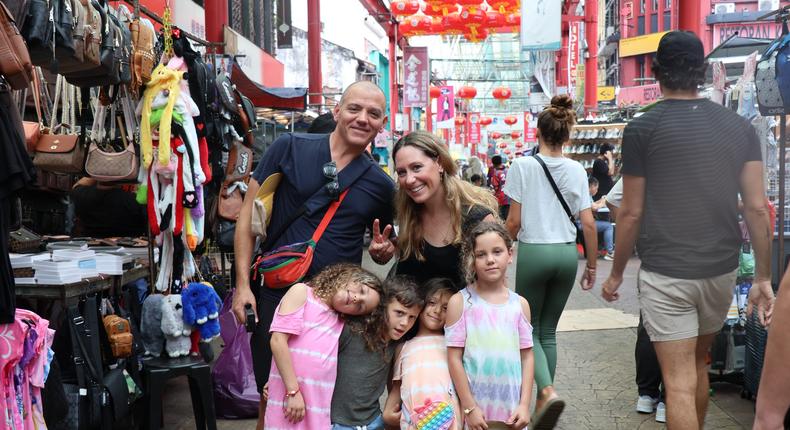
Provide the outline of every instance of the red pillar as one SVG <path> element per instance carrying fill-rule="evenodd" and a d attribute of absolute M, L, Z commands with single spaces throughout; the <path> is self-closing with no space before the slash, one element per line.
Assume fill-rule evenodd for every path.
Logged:
<path fill-rule="evenodd" d="M 391 132 L 395 132 L 396 116 L 398 112 L 399 100 L 398 94 L 397 71 L 396 40 L 397 34 L 389 34 L 389 64 L 390 86 L 390 128 Z M 397 27 L 395 27 L 394 33 L 397 33 Z"/>
<path fill-rule="evenodd" d="M 586 111 L 597 108 L 597 94 L 598 72 L 597 54 L 598 38 L 598 0 L 586 0 L 585 7 L 585 22 L 586 36 L 588 51 L 588 57 L 585 62 L 585 93 L 584 98 Z"/>
<path fill-rule="evenodd" d="M 426 129 L 429 133 L 433 131 L 432 126 L 432 108 L 433 98 L 429 97 L 428 102 L 425 109 L 426 125 Z"/>
<path fill-rule="evenodd" d="M 322 55 L 321 38 L 320 0 L 307 0 L 308 24 L 307 23 L 308 54 L 309 100 L 309 104 L 319 105 L 323 103 L 322 91 L 323 93 L 321 62 Z M 222 1 L 216 1 L 220 3 L 226 3 Z M 210 4 L 215 2 L 206 2 Z"/>
<path fill-rule="evenodd" d="M 228 24 L 228 1 L 209 1 L 205 3 L 204 16 L 206 28 L 206 40 L 210 42 L 220 43 L 224 42 L 224 26 Z M 223 46 L 219 44 L 216 48 L 216 52 L 221 53 L 223 52 Z"/>

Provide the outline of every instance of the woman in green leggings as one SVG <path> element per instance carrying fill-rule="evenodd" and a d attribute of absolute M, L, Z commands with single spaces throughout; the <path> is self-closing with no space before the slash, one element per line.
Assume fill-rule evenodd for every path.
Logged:
<path fill-rule="evenodd" d="M 577 270 L 576 231 L 575 218 L 581 218 L 588 256 L 586 267 L 581 279 L 582 288 L 591 289 L 595 281 L 597 238 L 595 223 L 592 213 L 586 170 L 576 161 L 562 157 L 562 147 L 568 140 L 576 118 L 571 99 L 564 95 L 554 97 L 551 102 L 538 116 L 539 155 L 517 159 L 508 170 L 504 191 L 510 198 L 511 204 L 506 224 L 511 234 L 519 240 L 516 291 L 529 301 L 532 319 L 535 363 L 535 378 L 538 388 L 535 418 L 543 417 L 541 421 L 546 422 L 546 418 L 553 417 L 555 422 L 564 407 L 564 402 L 558 397 L 554 385 L 554 379 L 557 359 L 556 328 L 574 283 Z M 547 177 L 544 167 L 548 170 L 573 218 L 569 217 Z"/>

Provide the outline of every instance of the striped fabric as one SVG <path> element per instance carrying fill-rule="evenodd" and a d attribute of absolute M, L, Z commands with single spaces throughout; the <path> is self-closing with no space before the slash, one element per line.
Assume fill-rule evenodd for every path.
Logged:
<path fill-rule="evenodd" d="M 274 361 L 272 363 L 269 381 L 269 399 L 266 410 L 265 428 L 270 430 L 281 429 L 330 429 L 330 405 L 335 383 L 337 367 L 338 340 L 344 324 L 335 312 L 314 295 L 312 289 L 308 288 L 307 302 L 299 309 L 287 315 L 280 314 L 278 306 L 269 331 L 291 334 L 288 344 L 300 390 L 306 405 L 306 411 L 304 419 L 296 425 L 290 423 L 284 418 L 285 396 L 285 386 Z"/>
<path fill-rule="evenodd" d="M 461 429 L 460 408 L 454 390 L 447 363 L 447 351 L 444 336 L 419 336 L 404 343 L 398 360 L 395 364 L 393 372 L 393 380 L 401 380 L 401 386 L 402 412 L 400 425 L 402 430 L 415 430 L 416 426 L 411 419 L 416 408 L 424 405 L 426 400 L 433 402 L 445 401 L 453 407 L 456 417 L 455 423 L 449 429 Z"/>
<path fill-rule="evenodd" d="M 470 286 L 462 290 L 464 308 L 461 319 L 445 329 L 447 346 L 464 348 L 463 363 L 476 404 L 482 411 L 487 421 L 507 421 L 519 403 L 521 390 L 521 368 L 520 349 L 532 348 L 532 327 L 523 314 L 520 302 L 520 296 L 510 290 L 508 301 L 502 304 L 491 304 L 480 297 Z"/>

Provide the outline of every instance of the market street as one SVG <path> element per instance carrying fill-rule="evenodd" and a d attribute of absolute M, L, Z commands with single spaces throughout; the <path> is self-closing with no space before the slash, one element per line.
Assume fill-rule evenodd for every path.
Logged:
<path fill-rule="evenodd" d="M 576 287 L 570 297 L 558 329 L 559 352 L 556 383 L 558 391 L 566 400 L 568 405 L 556 428 L 568 430 L 601 429 L 662 429 L 664 425 L 657 423 L 652 415 L 640 414 L 635 411 L 636 394 L 634 359 L 634 349 L 638 311 L 635 283 L 639 260 L 633 259 L 627 268 L 620 300 L 612 304 L 606 303 L 600 296 L 600 284 L 609 271 L 611 261 L 598 260 L 598 275 L 596 287 L 589 294 Z M 754 414 L 754 402 L 740 398 L 740 386 L 724 383 L 714 383 L 705 429 L 750 429 Z M 164 428 L 178 430 L 195 429 L 186 377 L 169 381 L 165 391 Z M 255 420 L 230 420 L 218 419 L 218 429 L 246 430 L 255 428 Z M 365 254 L 363 265 L 384 277 L 390 266 L 378 266 Z M 508 278 L 510 288 L 514 288 L 516 262 L 513 262 Z M 585 261 L 579 260 L 580 271 Z M 599 327 L 620 327 L 603 329 Z"/>

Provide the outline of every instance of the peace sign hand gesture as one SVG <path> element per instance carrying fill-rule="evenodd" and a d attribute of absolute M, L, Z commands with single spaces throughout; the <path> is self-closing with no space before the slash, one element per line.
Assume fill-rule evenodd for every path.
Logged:
<path fill-rule="evenodd" d="M 386 264 L 394 255 L 396 248 L 390 237 L 392 230 L 392 225 L 388 224 L 382 232 L 380 229 L 380 223 L 379 219 L 375 219 L 372 228 L 372 239 L 369 246 L 369 253 L 374 261 L 379 264 Z"/>

